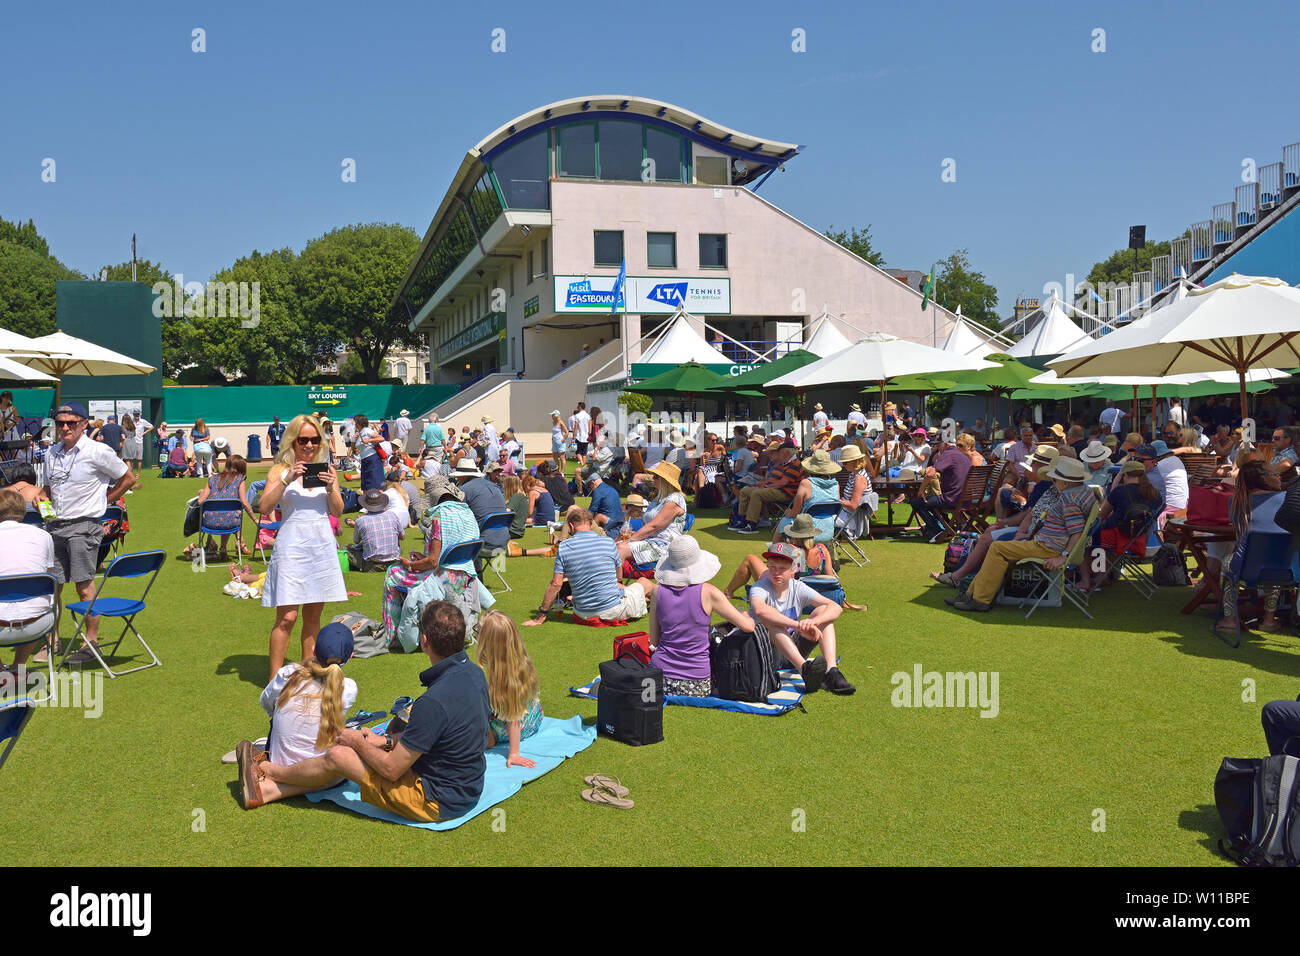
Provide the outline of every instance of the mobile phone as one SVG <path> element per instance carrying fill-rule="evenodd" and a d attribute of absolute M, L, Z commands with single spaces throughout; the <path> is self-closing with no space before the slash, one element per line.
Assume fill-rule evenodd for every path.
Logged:
<path fill-rule="evenodd" d="M 319 477 L 328 467 L 328 462 L 314 462 L 305 464 L 302 482 L 302 486 L 306 488 L 325 487 L 325 482 Z"/>

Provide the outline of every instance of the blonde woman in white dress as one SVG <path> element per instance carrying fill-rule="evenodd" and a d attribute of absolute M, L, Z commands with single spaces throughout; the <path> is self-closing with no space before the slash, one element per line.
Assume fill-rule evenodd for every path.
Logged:
<path fill-rule="evenodd" d="M 262 594 L 262 605 L 276 608 L 276 619 L 270 635 L 270 674 L 275 675 L 284 664 L 289 640 L 301 610 L 302 661 L 311 657 L 319 628 L 324 603 L 346 601 L 346 592 L 329 517 L 342 518 L 343 503 L 335 469 L 328 462 L 321 422 L 316 416 L 298 415 L 290 422 L 284 434 L 281 449 L 269 473 L 259 506 L 262 516 L 271 517 L 278 507 L 282 516 Z M 327 463 L 320 477 L 324 487 L 302 487 L 307 464 L 316 462 Z"/>

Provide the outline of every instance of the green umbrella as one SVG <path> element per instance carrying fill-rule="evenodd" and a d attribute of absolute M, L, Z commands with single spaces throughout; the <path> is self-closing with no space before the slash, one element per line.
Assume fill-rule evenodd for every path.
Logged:
<path fill-rule="evenodd" d="M 712 371 L 699 363 L 688 362 L 668 371 L 626 387 L 626 390 L 643 394 L 689 396 L 720 391 L 729 391 L 732 386 L 732 380 Z"/>
<path fill-rule="evenodd" d="M 996 402 L 1001 395 L 1006 394 L 1010 405 L 1012 392 L 1023 392 L 1031 397 L 1047 399 L 1050 392 L 1060 392 L 1059 387 L 1043 386 L 1033 383 L 1032 379 L 1042 374 L 1041 370 L 1026 364 L 1009 355 L 1002 353 L 995 353 L 984 357 L 986 361 L 996 363 L 997 367 L 953 374 L 958 383 L 944 390 L 948 394 L 975 393 L 987 389 L 991 391 L 994 403 L 993 427 L 996 427 Z"/>
<path fill-rule="evenodd" d="M 741 374 L 727 379 L 732 388 L 753 388 L 764 385 L 774 379 L 820 360 L 820 356 L 803 349 L 796 349 L 773 361 L 760 364 Z"/>
<path fill-rule="evenodd" d="M 1218 382 L 1210 380 L 1185 385 L 1163 386 L 1160 391 L 1168 397 L 1192 398 L 1213 395 L 1237 395 L 1239 391 L 1239 382 Z M 1264 381 L 1246 383 L 1246 391 L 1251 394 L 1270 391 L 1277 387 L 1274 382 Z"/>

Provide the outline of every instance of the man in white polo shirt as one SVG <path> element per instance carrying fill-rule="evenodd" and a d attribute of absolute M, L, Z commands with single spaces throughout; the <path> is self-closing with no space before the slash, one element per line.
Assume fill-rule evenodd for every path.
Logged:
<path fill-rule="evenodd" d="M 60 405 L 55 414 L 56 441 L 48 452 L 45 470 L 45 484 L 37 500 L 52 503 L 54 516 L 46 520 L 46 528 L 53 538 L 56 563 L 55 576 L 61 583 L 74 582 L 80 601 L 90 601 L 94 593 L 94 576 L 103 535 L 102 518 L 110 500 L 117 501 L 136 481 L 129 467 L 104 444 L 90 440 L 84 435 L 87 419 L 86 411 L 80 403 L 71 402 Z M 88 644 L 96 644 L 99 624 L 97 615 L 86 621 L 85 636 Z M 83 663 L 97 660 L 88 647 L 67 658 L 69 663 Z"/>
<path fill-rule="evenodd" d="M 392 424 L 390 431 L 396 444 L 404 455 L 407 451 L 407 438 L 412 428 L 412 423 L 409 417 L 409 410 L 401 409 L 398 417 Z"/>

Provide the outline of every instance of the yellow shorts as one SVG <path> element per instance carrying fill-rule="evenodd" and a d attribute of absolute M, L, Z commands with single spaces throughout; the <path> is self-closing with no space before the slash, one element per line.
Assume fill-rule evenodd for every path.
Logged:
<path fill-rule="evenodd" d="M 420 777 L 409 769 L 397 781 L 391 781 L 383 777 L 372 768 L 367 767 L 365 775 L 359 783 L 362 801 L 418 822 L 437 822 L 440 812 L 437 802 L 426 798 Z"/>

